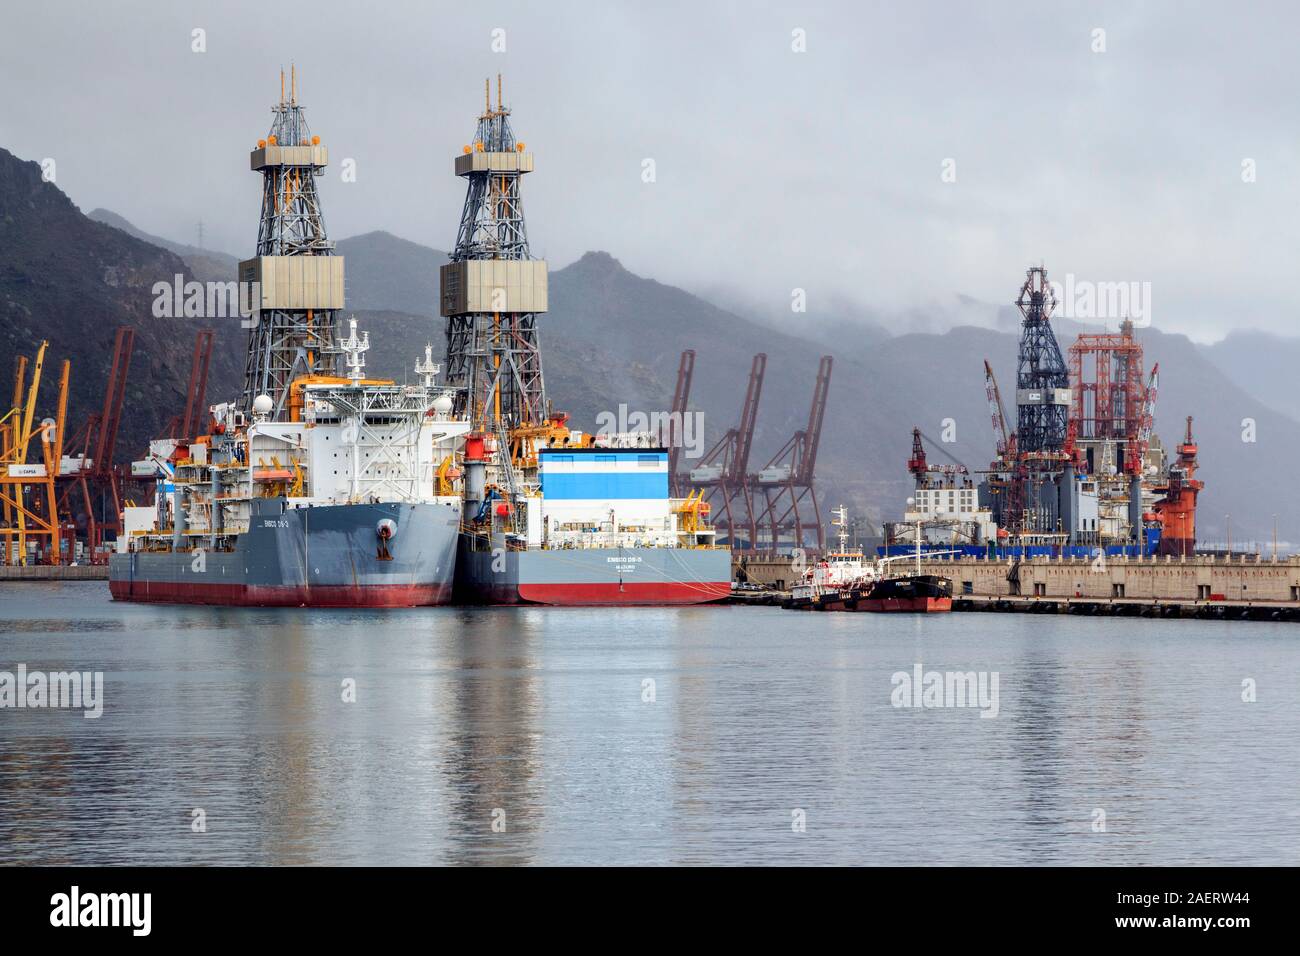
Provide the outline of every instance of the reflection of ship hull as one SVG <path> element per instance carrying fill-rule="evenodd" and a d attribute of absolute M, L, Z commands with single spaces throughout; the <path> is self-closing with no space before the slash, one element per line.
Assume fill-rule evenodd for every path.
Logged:
<path fill-rule="evenodd" d="M 474 550 L 469 536 L 462 536 L 456 568 L 456 600 L 480 604 L 533 604 L 583 606 L 635 605 L 648 606 L 701 604 L 724 599 L 730 594 L 731 558 L 728 549 L 665 548 L 597 548 L 506 550 Z"/>
<path fill-rule="evenodd" d="M 442 604 L 451 600 L 460 509 L 459 502 L 387 503 L 285 508 L 284 498 L 255 501 L 249 531 L 239 535 L 232 551 L 138 551 L 111 555 L 109 577 L 113 599 L 126 601 L 251 606 L 388 607 Z M 386 518 L 396 526 L 392 537 L 381 545 L 376 528 Z"/>
<path fill-rule="evenodd" d="M 800 610 L 928 613 L 950 611 L 952 606 L 952 580 L 936 575 L 912 575 L 887 579 L 841 588 L 824 590 L 817 594 L 788 601 L 786 607 Z"/>

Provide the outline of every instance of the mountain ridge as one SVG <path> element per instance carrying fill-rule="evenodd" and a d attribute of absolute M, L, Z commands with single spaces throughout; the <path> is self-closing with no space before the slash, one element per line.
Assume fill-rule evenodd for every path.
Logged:
<path fill-rule="evenodd" d="M 194 276 L 188 264 L 174 253 L 85 216 L 54 183 L 43 180 L 41 167 L 0 148 L 0 353 L 6 394 L 10 394 L 15 355 L 34 355 L 41 341 L 49 341 L 42 398 L 52 395 L 58 361 L 71 359 L 68 420 L 70 432 L 101 406 L 115 332 L 126 324 L 137 328 L 118 448 L 142 449 L 167 417 L 184 404 L 193 337 L 177 334 L 183 320 L 153 318 L 154 283 Z M 218 378 L 243 364 L 227 352 L 214 356 L 213 373 Z"/>
<path fill-rule="evenodd" d="M 818 358 L 829 350 L 836 356 L 819 461 L 819 496 L 825 510 L 842 503 L 876 521 L 897 518 L 912 484 L 905 467 L 913 424 L 936 437 L 950 418 L 958 438 L 946 449 L 973 469 L 985 467 L 994 447 L 985 399 L 981 359 L 989 357 L 1005 390 L 1013 388 L 1017 332 L 974 325 L 839 343 L 835 350 L 813 337 L 788 333 L 716 305 L 686 291 L 628 271 L 610 252 L 592 251 L 550 274 L 550 308 L 539 323 L 547 388 L 556 408 L 570 412 L 574 427 L 592 429 L 600 413 L 617 413 L 619 406 L 650 412 L 668 409 L 681 350 L 693 347 L 698 355 L 690 408 L 705 413 L 705 448 L 736 423 L 753 353 L 766 350 L 769 358 L 750 468 L 756 470 L 806 421 Z M 1140 329 L 1149 364 L 1160 360 L 1164 372 L 1156 428 L 1172 448 L 1186 413 L 1196 414 L 1206 488 L 1202 525 L 1211 537 L 1224 522 L 1218 515 L 1233 509 L 1234 538 L 1263 537 L 1271 515 L 1262 477 L 1290 469 L 1289 448 L 1300 447 L 1300 425 L 1260 402 L 1218 369 L 1188 337 Z M 403 379 L 428 342 L 441 354 L 443 329 L 437 310 L 437 271 L 447 253 L 379 230 L 338 241 L 338 250 L 348 260 L 348 310 L 375 334 L 369 363 L 372 373 Z M 243 339 L 236 329 L 222 331 L 222 347 L 231 353 L 210 386 L 211 401 L 238 386 Z M 1241 441 L 1245 420 L 1255 421 L 1259 441 Z M 1063 350 L 1077 325 L 1063 322 L 1057 328 Z M 1009 307 L 998 307 L 997 325 L 1009 324 Z M 184 342 L 183 372 L 188 372 L 188 340 Z M 116 232 L 143 243 L 115 225 Z"/>

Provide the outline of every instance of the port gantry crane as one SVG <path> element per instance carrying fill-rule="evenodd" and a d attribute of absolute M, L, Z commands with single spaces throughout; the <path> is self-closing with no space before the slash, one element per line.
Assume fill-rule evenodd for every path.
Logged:
<path fill-rule="evenodd" d="M 54 565 L 72 558 L 72 550 L 64 551 L 64 539 L 75 535 L 76 499 L 79 490 L 91 562 L 98 561 L 105 530 L 120 532 L 121 490 L 127 475 L 114 461 L 135 329 L 126 325 L 116 330 L 111 364 L 101 410 L 91 413 L 75 432 L 67 433 L 70 361 L 62 362 L 55 416 L 33 425 L 47 344 L 43 342 L 36 353 L 30 385 L 27 381 L 28 357 L 17 356 L 13 407 L 0 420 L 0 537 L 17 547 L 17 562 L 27 562 L 26 543 L 29 538 L 48 538 L 45 561 Z M 28 462 L 31 442 L 39 437 L 43 462 Z M 6 547 L 0 563 L 14 559 L 12 547 Z"/>
<path fill-rule="evenodd" d="M 754 491 L 747 471 L 767 362 L 767 354 L 760 353 L 754 356 L 741 412 L 739 425 L 728 430 L 678 484 L 684 487 L 687 483 L 699 492 L 713 517 L 714 527 L 720 539 L 726 537 L 734 551 L 752 551 L 758 548 L 758 513 L 755 508 Z"/>
<path fill-rule="evenodd" d="M 206 421 L 205 401 L 207 381 L 213 347 L 214 331 L 209 329 L 197 331 L 186 395 L 186 405 L 183 414 L 172 416 L 163 434 L 190 442 L 195 438 Z"/>
<path fill-rule="evenodd" d="M 60 508 L 71 512 L 71 502 L 74 491 L 81 491 L 81 503 L 85 513 L 86 543 L 92 563 L 100 562 L 99 552 L 106 531 L 121 532 L 122 484 L 125 476 L 114 463 L 116 443 L 120 427 L 128 374 L 134 346 L 135 328 L 122 325 L 115 333 L 112 359 L 100 411 L 90 413 L 65 446 L 76 451 L 70 465 L 64 490 L 60 498 Z"/>
<path fill-rule="evenodd" d="M 767 551 L 778 553 L 787 537 L 793 548 L 804 549 L 811 545 L 820 553 L 825 550 L 825 533 L 814 484 L 816 459 L 819 447 L 833 365 L 833 356 L 825 355 L 820 359 L 807 426 L 795 433 L 756 475 L 750 477 L 750 481 L 762 495 L 765 507 L 760 521 L 767 531 Z M 810 533 L 816 545 L 807 540 Z"/>
<path fill-rule="evenodd" d="M 61 527 L 55 483 L 61 469 L 71 363 L 65 359 L 61 366 L 56 417 L 36 424 L 34 420 L 47 344 L 42 340 L 36 352 L 30 383 L 26 383 L 27 357 L 17 355 L 12 407 L 0 420 L 0 500 L 3 523 L 0 527 L 4 550 L 0 563 L 26 564 L 28 538 L 44 538 L 48 541 L 47 562 L 61 564 Z M 28 452 L 32 439 L 40 436 L 42 463 L 27 463 Z"/>
<path fill-rule="evenodd" d="M 683 476 L 678 474 L 683 440 L 683 425 L 688 406 L 696 353 L 692 348 L 682 352 L 680 360 L 676 385 L 669 418 L 667 434 L 660 437 L 668 449 L 668 469 L 672 495 L 677 498 L 685 497 L 688 490 Z"/>
<path fill-rule="evenodd" d="M 757 473 L 747 471 L 767 362 L 765 352 L 754 356 L 738 427 L 730 428 L 686 475 L 678 475 L 678 489 L 698 491 L 708 505 L 720 540 L 727 540 L 735 553 L 777 553 L 783 547 L 825 549 L 825 534 L 814 485 L 816 460 L 823 424 L 833 361 L 832 356 L 821 357 L 807 426 L 797 431 Z"/>

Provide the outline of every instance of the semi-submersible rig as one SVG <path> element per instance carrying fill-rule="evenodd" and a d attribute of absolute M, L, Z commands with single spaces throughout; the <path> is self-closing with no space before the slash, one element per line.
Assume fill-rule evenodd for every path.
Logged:
<path fill-rule="evenodd" d="M 959 554 L 1019 557 L 1037 555 L 1191 555 L 1195 547 L 1195 508 L 1203 482 L 1195 478 L 1198 454 L 1190 419 L 1172 462 L 1152 430 L 1159 380 L 1158 362 L 1144 378 L 1142 345 L 1134 338 L 1132 321 L 1124 320 L 1117 333 L 1083 333 L 1069 349 L 1068 366 L 1049 321 L 1057 302 L 1044 267 L 1029 268 L 1016 302 L 1022 316 L 1016 383 L 1014 428 L 1009 426 L 1001 394 L 989 362 L 984 363 L 987 398 L 996 442 L 996 457 L 979 478 L 961 464 L 930 465 L 920 431 L 915 428 L 908 468 L 916 483 L 902 522 L 886 524 L 886 553 L 906 553 L 920 547 Z"/>

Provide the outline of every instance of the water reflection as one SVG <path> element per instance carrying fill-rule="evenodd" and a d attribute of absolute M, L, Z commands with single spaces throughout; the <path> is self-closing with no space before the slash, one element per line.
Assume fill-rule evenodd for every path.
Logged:
<path fill-rule="evenodd" d="M 94 584 L 8 589 L 0 606 L 0 667 L 104 670 L 106 710 L 98 721 L 64 710 L 0 710 L 0 850 L 5 860 L 47 863 L 628 863 L 1300 863 L 1300 815 L 1292 811 L 1300 758 L 1293 743 L 1300 721 L 1289 694 L 1300 668 L 1300 649 L 1288 625 L 1106 620 L 989 615 L 914 617 L 792 614 L 773 609 L 431 609 L 427 611 L 246 611 L 113 605 Z M 925 669 L 999 672 L 1001 713 L 994 720 L 962 708 L 894 708 L 891 676 L 921 661 Z M 1240 699 L 1243 676 L 1267 689 L 1254 704 Z M 207 832 L 194 829 L 194 810 L 202 810 Z"/>
<path fill-rule="evenodd" d="M 444 774 L 450 795 L 445 828 L 447 845 L 444 863 L 494 862 L 508 864 L 531 863 L 543 821 L 544 801 L 537 768 L 543 688 L 535 650 L 540 639 L 536 622 L 528 610 L 458 610 L 451 645 L 451 667 L 457 678 L 437 691 L 446 697 L 446 714 L 449 730 Z"/>

